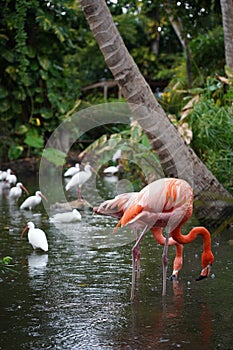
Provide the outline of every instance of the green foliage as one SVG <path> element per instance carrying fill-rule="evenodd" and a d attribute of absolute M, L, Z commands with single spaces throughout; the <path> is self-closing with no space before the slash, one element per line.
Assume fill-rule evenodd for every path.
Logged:
<path fill-rule="evenodd" d="M 188 89 L 187 84 L 187 78 L 185 58 L 177 55 L 175 63 L 172 69 L 174 77 L 170 81 L 163 93 L 163 97 L 161 103 L 167 112 L 178 114 L 187 102 L 189 98 L 206 89 L 206 93 L 212 89 L 207 85 L 211 82 L 207 78 L 216 74 L 224 74 L 224 64 L 225 60 L 224 55 L 224 44 L 223 31 L 221 27 L 217 27 L 205 34 L 206 35 L 200 34 L 197 37 L 190 41 L 191 54 L 192 60 L 192 89 Z M 217 81 L 218 85 L 221 82 Z M 215 90 L 215 87 L 211 87 Z M 213 83 L 213 79 L 211 83 Z"/>
<path fill-rule="evenodd" d="M 38 131 L 36 129 L 33 129 L 29 130 L 24 141 L 24 143 L 34 148 L 42 148 L 44 144 L 44 142 L 43 137 L 38 135 Z"/>
<path fill-rule="evenodd" d="M 76 0 L 60 0 L 56 2 L 37 0 L 3 0 L 1 5 L 0 24 L 0 152 L 2 160 L 15 159 L 28 155 L 41 155 L 43 147 L 47 139 L 64 118 L 80 108 L 80 98 L 83 87 L 97 82 L 103 79 L 113 79 L 107 66 Z M 192 145 L 202 159 L 225 185 L 231 188 L 229 172 L 232 154 L 230 150 L 233 144 L 229 140 L 229 131 L 232 127 L 228 119 L 232 116 L 231 104 L 233 97 L 233 87 L 224 85 L 217 79 L 206 79 L 210 76 L 223 74 L 224 62 L 224 52 L 221 13 L 218 2 L 195 1 L 177 2 L 138 0 L 129 1 L 123 0 L 114 3 L 109 0 L 108 4 L 116 24 L 126 45 L 143 75 L 149 81 L 159 81 L 162 87 L 170 81 L 161 101 L 164 108 L 167 112 L 176 114 L 178 121 L 183 106 L 194 96 L 200 93 L 201 99 L 194 109 L 189 121 L 193 129 L 194 136 Z M 118 136 L 110 137 L 111 133 L 120 133 L 120 138 L 137 142 L 150 152 L 150 147 L 147 137 L 139 132 L 136 127 L 123 131 L 122 128 L 115 129 L 111 126 L 108 130 L 96 130 L 83 136 L 79 147 L 83 149 L 93 140 L 106 133 L 107 139 L 120 144 Z M 182 20 L 182 35 L 189 38 L 192 62 L 192 74 L 193 88 L 188 90 L 185 61 L 180 43 L 172 27 L 166 9 L 168 5 L 175 20 Z M 48 148 L 43 155 L 50 161 L 57 165 L 63 165 L 65 155 Z M 87 96 L 86 105 L 103 102 L 103 92 L 95 90 Z M 137 151 L 143 160 L 142 148 Z M 128 146 L 124 144 L 125 153 Z M 110 101 L 115 95 L 110 95 Z"/>
<path fill-rule="evenodd" d="M 26 154 L 29 144 L 32 153 L 43 146 L 46 133 L 53 131 L 73 105 L 80 94 L 80 85 L 75 61 L 71 59 L 74 51 L 75 33 L 72 29 L 76 28 L 75 19 L 78 12 L 76 2 L 71 0 L 63 0 L 56 3 L 39 0 L 13 0 L 9 2 L 4 0 L 1 8 L 0 47 L 0 120 L 1 136 L 0 147 L 1 153 L 7 155 L 11 159 L 15 159 Z M 26 137 L 17 131 L 23 126 L 31 130 L 32 125 L 37 126 Z"/>
<path fill-rule="evenodd" d="M 135 15 L 131 14 L 123 14 L 118 16 L 114 16 L 114 20 L 117 27 L 125 43 L 128 48 L 135 46 L 138 42 L 138 34 L 140 33 L 141 27 L 140 29 L 140 24 L 138 23 L 138 19 Z"/>
<path fill-rule="evenodd" d="M 57 166 L 63 166 L 65 163 L 66 153 L 63 152 L 53 148 L 46 148 L 43 152 L 42 156 L 46 159 L 53 164 Z"/>
<path fill-rule="evenodd" d="M 23 147 L 19 145 L 16 145 L 15 143 L 11 145 L 8 150 L 8 157 L 10 160 L 19 159 L 23 152 Z"/>
<path fill-rule="evenodd" d="M 188 117 L 189 124 L 193 132 L 193 139 L 191 145 L 195 152 L 224 186 L 233 192 L 233 182 L 232 178 L 233 166 L 233 140 L 232 136 L 233 132 L 233 113 L 232 100 L 227 103 L 228 97 L 233 95 L 233 89 L 232 85 L 227 86 L 216 79 L 208 79 L 207 86 L 199 101 L 194 105 Z"/>
<path fill-rule="evenodd" d="M 15 273 L 18 272 L 11 268 L 14 265 L 11 265 L 11 263 L 13 259 L 13 258 L 9 256 L 4 256 L 6 257 L 0 258 L 0 270 L 3 274 L 4 273 L 8 271 L 15 272 Z"/>
<path fill-rule="evenodd" d="M 156 179 L 164 175 L 158 158 L 152 149 L 152 148 L 148 139 L 137 122 L 133 122 L 130 127 L 115 134 L 108 135 L 104 134 L 84 150 L 79 156 L 81 158 L 85 157 L 87 162 L 90 156 L 90 163 L 96 162 L 95 168 L 100 168 L 100 171 L 110 165 L 115 165 L 115 163 L 111 160 L 116 150 L 122 150 L 122 155 L 120 161 L 121 166 L 119 175 L 121 179 L 123 178 L 130 181 L 133 185 L 135 191 L 141 189 L 143 185 Z"/>
<path fill-rule="evenodd" d="M 224 38 L 223 31 L 222 27 L 218 26 L 212 30 L 207 33 L 199 35 L 190 42 L 190 46 L 192 54 L 192 66 L 193 82 L 194 86 L 202 85 L 205 81 L 206 77 L 213 75 L 216 73 L 220 74 L 224 74 L 225 57 L 224 50 Z"/>

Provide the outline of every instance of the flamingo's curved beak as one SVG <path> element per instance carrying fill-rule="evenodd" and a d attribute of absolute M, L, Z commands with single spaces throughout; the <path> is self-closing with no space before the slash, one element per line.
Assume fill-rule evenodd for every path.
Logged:
<path fill-rule="evenodd" d="M 24 233 L 28 230 L 28 226 L 26 226 L 23 230 L 21 234 L 21 239 L 23 237 Z"/>
<path fill-rule="evenodd" d="M 19 186 L 23 189 L 21 190 L 25 190 L 24 191 L 28 196 L 29 194 L 28 190 L 24 187 L 24 185 Z"/>
<path fill-rule="evenodd" d="M 44 196 L 41 192 L 40 196 L 47 202 L 48 202 L 48 200 L 45 195 Z"/>
<path fill-rule="evenodd" d="M 196 281 L 199 281 L 206 278 L 210 275 L 211 267 L 211 265 L 209 264 L 204 268 L 203 268 L 200 274 L 196 279 Z"/>

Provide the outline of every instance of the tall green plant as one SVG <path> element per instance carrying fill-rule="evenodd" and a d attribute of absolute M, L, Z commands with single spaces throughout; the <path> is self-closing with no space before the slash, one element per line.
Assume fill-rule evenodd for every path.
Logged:
<path fill-rule="evenodd" d="M 59 123 L 64 116 L 72 107 L 80 95 L 80 83 L 78 77 L 78 68 L 72 60 L 74 49 L 76 24 L 75 20 L 78 12 L 76 2 L 72 0 L 61 0 L 55 3 L 39 0 L 14 0 L 10 1 L 4 1 L 1 7 L 0 46 L 0 117 L 1 140 L 0 147 L 3 159 L 14 159 L 27 154 L 29 150 L 37 153 L 43 146 L 43 141 L 46 137 Z"/>
<path fill-rule="evenodd" d="M 191 145 L 194 150 L 201 159 L 224 186 L 233 192 L 233 182 L 232 178 L 233 166 L 233 114 L 232 99 L 230 103 L 228 97 L 233 95 L 233 89 L 232 84 L 228 87 L 215 79 L 213 79 L 208 82 L 205 92 L 194 106 L 188 116 L 189 124 L 193 133 L 193 139 Z"/>

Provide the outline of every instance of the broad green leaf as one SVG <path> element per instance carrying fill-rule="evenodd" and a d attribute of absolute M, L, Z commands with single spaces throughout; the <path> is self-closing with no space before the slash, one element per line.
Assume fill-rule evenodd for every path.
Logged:
<path fill-rule="evenodd" d="M 18 145 L 14 145 L 16 144 L 12 145 L 11 145 L 8 151 L 8 156 L 10 160 L 18 159 L 21 155 L 23 151 L 23 147 Z"/>
<path fill-rule="evenodd" d="M 145 134 L 143 134 L 141 138 L 142 145 L 146 147 L 146 148 L 150 148 L 151 146 L 149 140 Z"/>
<path fill-rule="evenodd" d="M 48 78 L 48 73 L 45 71 L 41 69 L 39 72 L 40 72 L 40 75 L 43 80 L 47 80 Z"/>
<path fill-rule="evenodd" d="M 46 158 L 48 161 L 56 165 L 57 166 L 63 166 L 65 163 L 66 153 L 63 152 L 59 150 L 52 148 L 46 148 L 43 152 L 42 157 Z"/>
<path fill-rule="evenodd" d="M 4 256 L 2 260 L 5 264 L 9 264 L 13 259 L 13 258 L 9 256 L 5 256 L 5 258 Z"/>
<path fill-rule="evenodd" d="M 44 57 L 38 56 L 38 60 L 42 68 L 47 71 L 49 69 L 50 65 L 51 64 L 49 59 L 46 57 Z"/>
<path fill-rule="evenodd" d="M 37 148 L 42 148 L 44 146 L 44 142 L 43 137 L 38 135 L 36 131 L 35 133 L 35 129 L 33 129 L 28 132 L 26 137 L 24 141 L 26 144 L 32 147 Z"/>
<path fill-rule="evenodd" d="M 28 127 L 25 125 L 20 125 L 15 129 L 15 133 L 19 134 L 17 135 L 22 135 L 26 133 L 28 131 Z"/>

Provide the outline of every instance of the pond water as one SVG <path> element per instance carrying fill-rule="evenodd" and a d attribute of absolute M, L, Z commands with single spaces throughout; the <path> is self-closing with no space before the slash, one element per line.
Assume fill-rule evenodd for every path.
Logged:
<path fill-rule="evenodd" d="M 141 244 L 141 273 L 140 286 L 136 287 L 135 300 L 130 303 L 131 273 L 131 249 L 134 241 L 129 232 L 119 232 L 114 235 L 110 234 L 116 222 L 113 218 L 93 216 L 91 211 L 82 212 L 82 221 L 75 224 L 64 224 L 59 227 L 49 222 L 48 211 L 41 205 L 31 212 L 18 210 L 18 205 L 10 205 L 6 193 L 1 191 L 0 200 L 1 217 L 0 222 L 0 257 L 12 256 L 14 272 L 8 271 L 0 274 L 0 316 L 1 320 L 0 331 L 0 349 L 88 349 L 109 350 L 181 349 L 197 350 L 220 349 L 232 349 L 232 312 L 233 308 L 232 287 L 232 266 L 233 250 L 229 242 L 233 235 L 232 227 L 213 239 L 213 250 L 215 259 L 210 278 L 199 282 L 194 281 L 200 271 L 200 262 L 203 243 L 199 239 L 185 247 L 184 266 L 180 274 L 179 281 L 173 283 L 168 280 L 166 297 L 161 297 L 162 285 L 162 274 L 161 261 L 162 247 L 156 244 L 149 232 Z M 49 253 L 34 252 L 27 239 L 27 235 L 21 240 L 20 234 L 27 221 L 32 221 L 46 232 L 49 244 Z M 99 187 L 110 197 L 114 195 L 115 183 L 100 181 Z M 38 179 L 28 178 L 23 181 L 31 193 L 38 189 Z M 174 252 L 171 246 L 169 250 L 169 272 L 171 272 Z M 88 199 L 95 203 L 95 190 Z M 75 195 L 70 193 L 70 198 Z"/>

